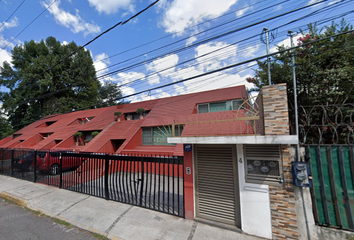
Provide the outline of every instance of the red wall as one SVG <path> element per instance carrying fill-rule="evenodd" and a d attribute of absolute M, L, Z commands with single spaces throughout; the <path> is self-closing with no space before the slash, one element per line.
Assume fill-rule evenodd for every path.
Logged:
<path fill-rule="evenodd" d="M 194 219 L 194 200 L 193 181 L 194 172 L 193 167 L 193 151 L 188 152 L 184 151 L 184 187 L 185 207 L 185 218 L 188 219 Z M 186 169 L 189 166 L 191 170 L 190 174 L 187 174 Z"/>
<path fill-rule="evenodd" d="M 58 148 L 71 148 L 76 145 L 76 139 L 74 137 L 70 137 L 66 140 L 61 142 L 58 146 Z"/>
<path fill-rule="evenodd" d="M 142 131 L 140 128 L 139 131 L 133 136 L 129 142 L 124 148 L 126 150 L 130 149 L 134 149 L 138 146 L 141 146 L 142 144 Z M 123 145 L 120 147 L 121 148 Z"/>
<path fill-rule="evenodd" d="M 98 152 L 105 153 L 113 154 L 114 152 L 114 151 L 111 140 L 108 140 L 104 146 L 99 149 Z"/>

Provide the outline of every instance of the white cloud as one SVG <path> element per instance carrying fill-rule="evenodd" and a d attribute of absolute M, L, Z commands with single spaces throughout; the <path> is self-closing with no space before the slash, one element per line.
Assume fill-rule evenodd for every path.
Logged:
<path fill-rule="evenodd" d="M 8 47 L 9 48 L 13 48 L 15 45 L 13 43 L 9 43 L 12 41 L 10 41 L 6 39 L 5 39 L 3 35 L 0 35 L 0 48 Z"/>
<path fill-rule="evenodd" d="M 189 46 L 190 45 L 198 39 L 194 36 L 192 36 L 188 38 L 186 42 L 186 46 Z"/>
<path fill-rule="evenodd" d="M 120 89 L 122 92 L 124 97 L 125 96 L 130 95 L 135 93 L 135 89 L 131 87 L 125 86 L 121 86 Z"/>
<path fill-rule="evenodd" d="M 85 22 L 81 17 L 77 8 L 76 11 L 75 15 L 72 14 L 64 10 L 59 7 L 60 2 L 59 0 L 49 7 L 50 2 L 47 0 L 46 2 L 41 2 L 42 5 L 47 8 L 49 12 L 53 15 L 57 23 L 65 27 L 70 29 L 73 33 L 78 33 L 83 32 L 85 36 L 89 34 L 96 34 L 100 32 L 101 31 L 100 27 L 96 24 L 92 22 L 92 23 Z"/>
<path fill-rule="evenodd" d="M 270 48 L 270 53 L 273 53 L 278 51 L 278 47 L 276 46 L 281 46 L 283 45 L 288 48 L 291 47 L 290 37 L 288 37 Z M 293 43 L 295 47 L 297 44 L 297 40 L 299 37 L 303 37 L 304 36 L 300 33 L 296 35 L 293 38 Z"/>
<path fill-rule="evenodd" d="M 187 1 L 183 0 L 174 0 L 171 4 L 165 3 L 158 5 L 164 10 L 162 25 L 167 33 L 176 33 L 184 30 L 189 27 L 197 24 L 209 19 L 217 17 L 228 11 L 230 7 L 239 0 L 223 0 L 222 2 L 213 0 L 191 0 Z"/>
<path fill-rule="evenodd" d="M 4 61 L 6 61 L 10 63 L 11 63 L 12 58 L 10 53 L 4 49 L 1 49 L 0 47 L 0 50 L 2 50 L 0 53 L 0 66 L 2 66 Z"/>
<path fill-rule="evenodd" d="M 247 48 L 242 51 L 243 52 L 242 55 L 244 57 L 252 57 L 258 55 L 259 55 L 258 52 L 260 48 L 260 44 L 258 44 L 256 45 L 247 47 Z M 258 54 L 255 54 L 256 53 Z"/>
<path fill-rule="evenodd" d="M 179 58 L 177 54 L 170 54 L 172 55 L 168 55 L 162 58 L 159 58 L 153 61 L 149 64 L 147 65 L 147 69 L 151 71 L 161 71 L 169 67 L 174 67 L 177 63 Z"/>
<path fill-rule="evenodd" d="M 126 84 L 133 81 L 138 80 L 145 80 L 145 75 L 144 73 L 136 72 L 128 72 L 126 73 L 119 73 L 117 74 L 117 78 L 114 78 L 114 81 L 118 81 L 121 84 Z"/>
<path fill-rule="evenodd" d="M 185 68 L 181 68 L 177 69 L 172 80 L 177 81 L 203 74 L 211 70 L 217 69 L 234 62 L 237 55 L 237 46 L 232 45 L 227 48 L 228 44 L 221 42 L 213 42 L 198 46 L 195 50 L 197 58 L 205 54 L 210 53 L 204 57 L 198 58 L 195 64 Z M 240 69 L 238 73 L 232 73 L 228 71 L 219 72 L 194 79 L 182 83 L 174 86 L 175 93 L 179 94 L 183 94 L 204 91 L 233 86 L 244 85 L 248 88 L 252 88 L 254 84 L 249 84 L 245 79 L 251 75 L 242 75 L 240 74 L 246 70 Z M 254 52 L 259 48 L 254 46 L 254 49 L 248 49 L 248 55 Z M 221 51 L 212 52 L 219 49 Z"/>
<path fill-rule="evenodd" d="M 93 64 L 95 68 L 96 72 L 98 76 L 103 74 L 107 72 L 108 71 L 107 64 L 111 63 L 110 62 L 110 61 L 107 54 L 106 53 L 102 53 L 97 55 L 94 57 L 94 64 Z"/>
<path fill-rule="evenodd" d="M 110 14 L 115 13 L 120 9 L 129 10 L 127 11 L 132 12 L 134 9 L 133 0 L 88 0 L 89 3 L 91 7 L 95 7 L 95 9 L 100 13 L 104 12 L 102 13 Z"/>
<path fill-rule="evenodd" d="M 250 88 L 254 86 L 246 81 L 247 76 L 248 77 L 252 75 L 241 76 L 238 74 L 231 74 L 223 73 L 222 75 L 218 75 L 221 73 L 216 73 L 218 74 L 214 74 L 198 78 L 185 82 L 183 82 L 183 87 L 179 86 L 176 90 L 183 94 L 187 93 L 191 93 L 210 90 L 229 87 L 233 86 L 246 85 L 247 88 Z M 183 77 L 184 80 L 187 77 Z"/>
<path fill-rule="evenodd" d="M 235 61 L 237 46 L 233 45 L 228 46 L 228 44 L 224 42 L 211 42 L 204 44 L 200 45 L 195 49 L 197 53 L 196 54 L 197 59 L 199 66 L 197 67 L 201 70 L 206 71 L 214 70 L 226 65 L 230 63 L 230 61 L 234 62 Z"/>
<path fill-rule="evenodd" d="M 167 93 L 168 92 L 164 92 L 160 89 L 158 89 L 157 88 L 156 93 L 158 93 L 157 98 L 162 98 L 171 97 L 171 94 Z"/>
<path fill-rule="evenodd" d="M 147 75 L 147 79 L 150 85 L 156 84 L 160 83 L 160 77 L 155 73 L 153 74 L 152 74 L 148 76 Z"/>
<path fill-rule="evenodd" d="M 1 33 L 4 29 L 9 28 L 17 27 L 19 23 L 18 24 L 18 20 L 16 16 L 9 22 L 2 22 L 0 25 L 2 25 L 1 29 L 0 27 L 0 31 Z"/>
<path fill-rule="evenodd" d="M 238 11 L 236 11 L 236 17 L 238 18 L 242 17 L 245 13 L 246 12 L 252 8 L 249 7 L 245 7 L 243 8 Z"/>

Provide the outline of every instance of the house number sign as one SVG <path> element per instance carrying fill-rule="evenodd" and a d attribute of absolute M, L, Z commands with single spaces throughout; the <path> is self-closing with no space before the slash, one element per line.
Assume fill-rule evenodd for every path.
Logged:
<path fill-rule="evenodd" d="M 188 152 L 192 151 L 192 144 L 184 144 L 184 151 Z"/>

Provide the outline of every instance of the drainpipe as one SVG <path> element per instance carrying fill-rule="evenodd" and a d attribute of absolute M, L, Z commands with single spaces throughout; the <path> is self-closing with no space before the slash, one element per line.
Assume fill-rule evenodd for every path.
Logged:
<path fill-rule="evenodd" d="M 301 161 L 300 156 L 300 150 L 298 129 L 299 129 L 298 119 L 298 115 L 297 94 L 296 75 L 295 62 L 293 39 L 294 34 L 292 31 L 288 31 L 288 34 L 290 37 L 292 61 L 293 84 L 294 91 L 294 95 L 295 125 L 295 131 L 298 141 L 297 140 L 296 155 L 296 161 L 299 162 Z M 304 213 L 306 227 L 307 235 L 307 239 L 310 240 L 310 233 L 308 219 L 306 211 L 305 201 L 304 200 L 303 190 L 300 186 L 300 191 L 302 200 L 302 204 Z"/>

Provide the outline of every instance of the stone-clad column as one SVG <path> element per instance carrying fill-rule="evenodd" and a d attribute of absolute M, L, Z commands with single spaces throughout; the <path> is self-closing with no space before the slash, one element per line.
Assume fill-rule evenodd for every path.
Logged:
<path fill-rule="evenodd" d="M 294 188 L 292 182 L 291 165 L 292 157 L 290 153 L 290 147 L 286 145 L 282 145 L 282 169 L 284 182 L 282 184 L 269 186 L 272 224 L 273 239 L 299 239 L 296 210 Z M 289 125 L 288 105 L 286 83 L 283 84 L 271 85 L 263 87 L 261 92 L 263 100 L 264 130 L 265 135 L 290 135 Z"/>
<path fill-rule="evenodd" d="M 270 85 L 262 88 L 263 106 L 264 121 L 265 135 L 289 135 L 289 125 L 288 106 L 286 85 L 284 82 L 284 84 Z"/>

